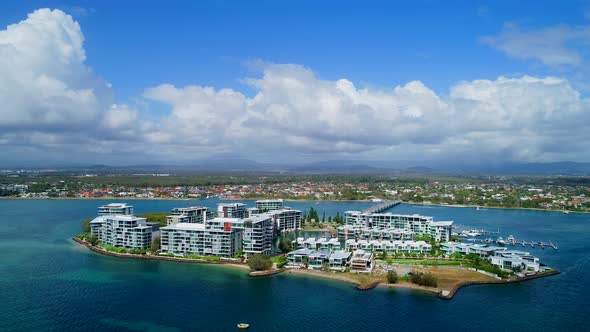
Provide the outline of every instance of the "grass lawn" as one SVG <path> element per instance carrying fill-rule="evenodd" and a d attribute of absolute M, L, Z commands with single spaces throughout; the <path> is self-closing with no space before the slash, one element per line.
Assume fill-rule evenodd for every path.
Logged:
<path fill-rule="evenodd" d="M 464 282 L 472 282 L 476 281 L 483 282 L 498 282 L 498 280 L 496 279 L 478 272 L 463 269 L 455 268 L 444 268 L 431 267 L 427 268 L 417 268 L 417 271 L 422 272 L 430 272 L 437 278 L 438 282 L 438 288 L 443 289 L 450 290 L 458 284 Z"/>

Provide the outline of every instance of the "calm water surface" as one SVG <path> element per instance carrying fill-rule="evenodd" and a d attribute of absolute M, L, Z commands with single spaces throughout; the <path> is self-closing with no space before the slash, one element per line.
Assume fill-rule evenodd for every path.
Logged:
<path fill-rule="evenodd" d="M 249 279 L 243 271 L 227 267 L 155 261 L 144 261 L 114 258 L 93 253 L 71 242 L 71 236 L 80 232 L 80 220 L 95 215 L 96 207 L 107 202 L 94 200 L 0 200 L 0 331 L 232 331 L 238 322 L 249 322 L 253 331 L 411 331 L 421 330 L 488 331 L 509 330 L 532 331 L 563 331 L 590 330 L 586 324 L 590 311 L 590 215 L 535 211 L 459 208 L 401 205 L 391 210 L 397 213 L 417 213 L 434 216 L 438 220 L 455 220 L 456 224 L 471 228 L 500 230 L 504 237 L 511 234 L 518 238 L 540 241 L 554 241 L 560 250 L 528 249 L 545 263 L 562 271 L 560 275 L 512 285 L 473 286 L 462 289 L 453 300 L 445 301 L 431 295 L 403 290 L 376 289 L 363 293 L 344 283 L 310 277 L 279 275 L 267 278 Z M 197 204 L 214 207 L 218 201 L 148 201 L 132 200 L 136 212 L 167 211 L 172 208 Z M 294 208 L 314 208 L 329 215 L 347 210 L 367 208 L 372 203 L 304 202 L 288 202 Z"/>

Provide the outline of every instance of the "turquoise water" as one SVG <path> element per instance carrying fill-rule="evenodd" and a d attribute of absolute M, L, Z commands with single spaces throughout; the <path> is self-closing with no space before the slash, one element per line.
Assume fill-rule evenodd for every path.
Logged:
<path fill-rule="evenodd" d="M 559 246 L 559 250 L 527 249 L 549 265 L 563 271 L 560 275 L 511 285 L 471 286 L 460 290 L 455 298 L 449 301 L 441 300 L 432 295 L 404 290 L 375 289 L 367 292 L 358 291 L 348 284 L 304 276 L 281 275 L 256 279 L 248 278 L 244 272 L 230 267 L 113 258 L 93 253 L 72 242 L 69 237 L 80 232 L 80 220 L 95 215 L 96 207 L 108 201 L 84 200 L 49 201 L 45 200 L 0 200 L 0 331 L 221 331 L 236 330 L 235 323 L 249 322 L 253 331 L 366 331 L 453 330 L 458 331 L 487 330 L 561 331 L 588 330 L 585 324 L 590 312 L 587 303 L 590 296 L 590 215 L 552 212 L 490 209 L 482 212 L 475 209 L 403 205 L 393 208 L 393 212 L 432 215 L 438 220 L 449 219 L 470 228 L 500 229 L 501 235 L 532 240 L 552 241 Z M 197 204 L 215 207 L 217 200 L 195 201 L 133 201 L 137 213 L 152 211 L 167 211 L 172 208 Z M 352 209 L 363 209 L 372 203 L 302 202 L 288 202 L 294 209 L 311 207 L 330 215 Z"/>

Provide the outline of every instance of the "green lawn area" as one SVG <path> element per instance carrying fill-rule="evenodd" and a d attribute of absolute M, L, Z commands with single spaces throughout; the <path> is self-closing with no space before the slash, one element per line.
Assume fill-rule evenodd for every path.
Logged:
<path fill-rule="evenodd" d="M 279 268 L 283 267 L 286 263 L 287 261 L 286 257 L 282 256 L 272 256 L 271 259 L 272 262 L 275 263 L 278 268 Z"/>

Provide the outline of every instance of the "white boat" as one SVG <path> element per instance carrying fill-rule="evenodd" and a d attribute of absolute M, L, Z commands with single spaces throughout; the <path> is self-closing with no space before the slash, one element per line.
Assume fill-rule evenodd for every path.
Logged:
<path fill-rule="evenodd" d="M 249 328 L 249 324 L 244 323 L 240 323 L 238 324 L 237 325 L 238 329 L 247 329 Z"/>
<path fill-rule="evenodd" d="M 567 210 L 565 210 L 561 213 L 565 214 L 569 214 L 571 212 Z"/>
<path fill-rule="evenodd" d="M 501 237 L 500 237 L 495 241 L 499 244 L 502 245 L 506 244 L 506 241 Z"/>
<path fill-rule="evenodd" d="M 477 205 L 476 210 L 480 210 L 480 207 L 478 206 Z"/>

